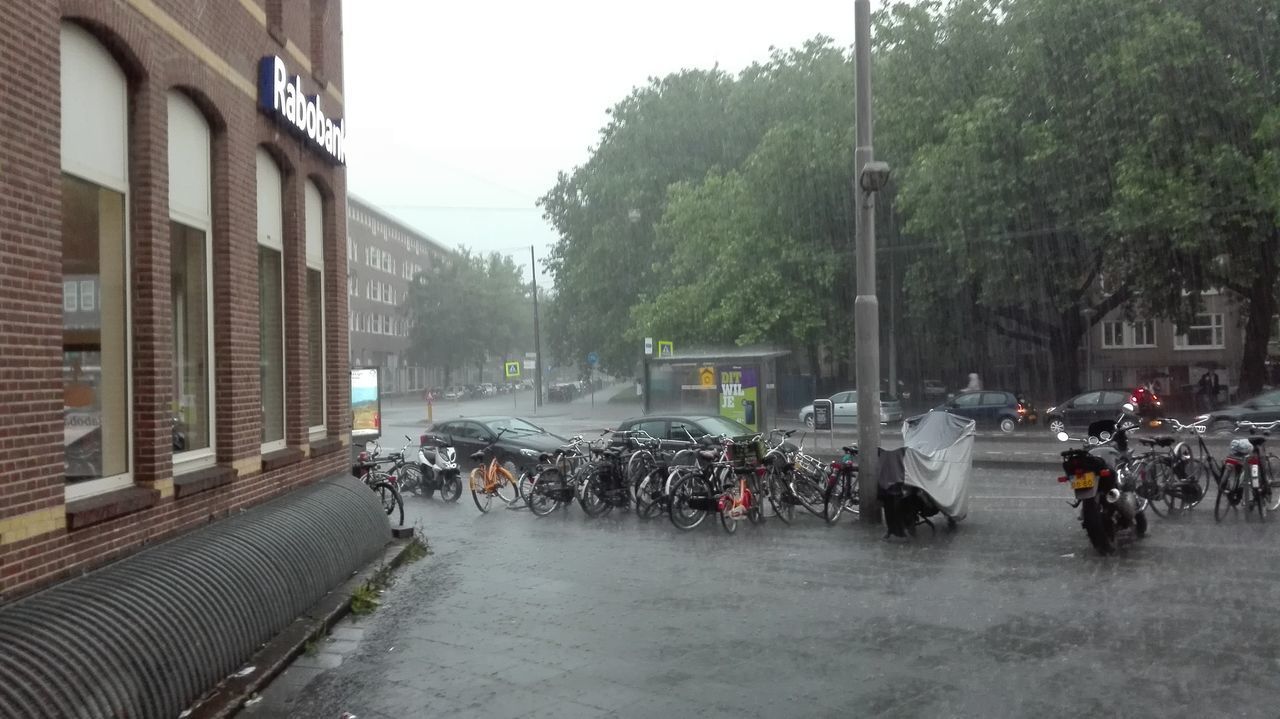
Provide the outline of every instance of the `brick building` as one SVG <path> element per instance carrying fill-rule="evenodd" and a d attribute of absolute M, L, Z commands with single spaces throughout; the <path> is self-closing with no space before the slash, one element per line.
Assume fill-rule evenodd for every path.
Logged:
<path fill-rule="evenodd" d="M 444 375 L 440 369 L 417 366 L 409 357 L 409 317 L 406 304 L 410 284 L 416 275 L 448 261 L 452 253 L 434 240 L 414 230 L 378 208 L 351 195 L 348 200 L 347 232 L 350 356 L 353 365 L 381 368 L 386 393 L 421 393 L 424 388 L 440 385 Z"/>
<path fill-rule="evenodd" d="M 346 468 L 350 418 L 346 317 L 345 191 L 340 0 L 24 0 L 0 5 L 0 224 L 0 601 L 5 601 Z"/>

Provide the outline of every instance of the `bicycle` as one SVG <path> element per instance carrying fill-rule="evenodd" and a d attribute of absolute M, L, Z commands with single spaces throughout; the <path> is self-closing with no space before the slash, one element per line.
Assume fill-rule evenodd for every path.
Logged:
<path fill-rule="evenodd" d="M 835 524 L 843 512 L 847 510 L 852 514 L 859 514 L 859 487 L 857 462 L 858 450 L 857 446 L 843 446 L 844 457 L 831 463 L 827 479 L 827 485 L 824 495 L 824 518 L 828 524 Z"/>
<path fill-rule="evenodd" d="M 1276 480 L 1272 471 L 1275 467 L 1272 456 L 1263 454 L 1263 448 L 1271 431 L 1280 426 L 1280 421 L 1265 423 L 1237 421 L 1236 430 L 1245 429 L 1262 432 L 1261 436 L 1252 434 L 1246 439 L 1232 440 L 1232 454 L 1223 461 L 1226 466 L 1225 479 L 1219 484 L 1215 507 L 1215 520 L 1220 522 L 1228 509 L 1235 509 L 1243 502 L 1246 516 L 1256 507 L 1260 521 L 1266 521 L 1267 511 L 1275 511 L 1280 505 L 1280 491 L 1272 491 Z M 1244 469 L 1247 465 L 1249 469 L 1249 479 L 1244 481 Z"/>
<path fill-rule="evenodd" d="M 619 433 L 612 430 L 605 430 L 600 437 L 622 434 L 624 438 L 623 443 L 610 446 L 592 446 L 590 450 L 594 458 L 588 466 L 578 493 L 579 504 L 586 515 L 593 518 L 608 514 L 614 507 L 625 508 L 630 506 L 633 487 L 628 471 L 634 451 L 631 447 L 631 432 Z M 645 432 L 646 437 L 653 438 Z"/>
<path fill-rule="evenodd" d="M 671 505 L 671 489 L 674 469 L 681 466 L 702 468 L 717 459 L 718 454 L 707 447 L 713 442 L 708 435 L 699 439 L 689 438 L 698 446 L 673 452 L 660 450 L 654 454 L 654 466 L 641 480 L 634 493 L 637 517 L 648 520 L 661 511 L 669 513 Z"/>
<path fill-rule="evenodd" d="M 352 474 L 376 493 L 385 512 L 389 517 L 398 512 L 397 526 L 404 524 L 404 509 L 403 500 L 398 485 L 398 477 L 380 470 L 380 465 L 396 461 L 393 453 L 392 458 L 378 458 L 380 448 L 374 440 L 366 443 L 366 449 L 358 455 L 357 463 L 352 467 Z"/>
<path fill-rule="evenodd" d="M 736 482 L 724 481 L 717 503 L 717 507 L 722 526 L 730 534 L 735 533 L 739 521 L 744 517 L 754 524 L 762 524 L 765 520 L 762 510 L 760 480 L 766 471 L 763 462 L 765 454 L 761 435 L 725 440 L 725 458 Z M 722 474 L 724 480 L 729 478 Z"/>
<path fill-rule="evenodd" d="M 489 443 L 471 455 L 470 460 L 482 463 L 469 474 L 470 491 L 476 506 L 483 513 L 488 513 L 493 497 L 497 496 L 507 506 L 511 508 L 519 497 L 519 488 L 514 474 L 505 466 L 499 464 L 497 455 L 486 457 L 507 430 L 504 428 L 497 433 Z"/>
<path fill-rule="evenodd" d="M 573 501 L 577 494 L 578 471 L 586 462 L 588 458 L 581 448 L 584 442 L 581 436 L 575 436 L 569 443 L 560 447 L 553 453 L 540 456 L 538 465 L 527 485 L 522 482 L 520 487 L 526 503 L 535 516 L 546 516 Z"/>
<path fill-rule="evenodd" d="M 689 531 L 700 525 L 710 511 L 720 512 L 723 490 L 732 474 L 732 465 L 725 456 L 726 448 L 722 445 L 718 453 L 704 449 L 698 450 L 698 457 L 704 461 L 694 465 L 680 465 L 672 469 L 668 482 L 670 502 L 669 517 L 673 525 L 682 530 Z"/>

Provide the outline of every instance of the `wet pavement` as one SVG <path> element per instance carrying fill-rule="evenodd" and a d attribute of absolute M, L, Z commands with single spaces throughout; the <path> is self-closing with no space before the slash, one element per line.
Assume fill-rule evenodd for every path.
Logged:
<path fill-rule="evenodd" d="M 411 497 L 406 504 L 412 522 L 420 522 L 435 554 L 400 571 L 374 615 L 345 620 L 313 654 L 303 657 L 240 716 L 320 719 L 350 712 L 363 719 L 401 717 L 833 717 L 1277 716 L 1280 712 L 1280 615 L 1274 610 L 1280 597 L 1280 527 L 1234 517 L 1215 525 L 1209 505 L 1179 520 L 1152 519 L 1150 535 L 1106 559 L 1094 555 L 1052 472 L 978 471 L 972 485 L 971 515 L 954 534 L 943 531 L 903 544 L 880 541 L 880 531 L 844 521 L 832 528 L 807 515 L 788 528 L 776 519 L 728 535 L 715 523 L 684 534 L 664 519 L 645 522 L 625 512 L 589 520 L 575 507 L 540 520 L 526 511 L 477 512 L 466 494 L 455 506 Z"/>

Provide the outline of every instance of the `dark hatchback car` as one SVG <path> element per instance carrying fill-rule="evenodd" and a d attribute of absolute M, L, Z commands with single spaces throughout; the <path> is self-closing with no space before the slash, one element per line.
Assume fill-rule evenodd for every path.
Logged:
<path fill-rule="evenodd" d="M 619 431 L 642 430 L 662 441 L 664 447 L 677 448 L 692 446 L 693 440 L 708 435 L 740 436 L 756 433 L 737 421 L 722 417 L 710 415 L 651 415 L 631 418 L 620 423 L 617 428 Z"/>
<path fill-rule="evenodd" d="M 1280 420 L 1280 390 L 1270 390 L 1238 404 L 1211 411 L 1196 418 L 1197 420 L 1208 419 L 1209 430 L 1215 432 L 1229 432 L 1234 430 L 1236 421 L 1265 422 Z"/>
<path fill-rule="evenodd" d="M 425 430 L 422 442 L 426 445 L 425 435 L 437 435 L 452 442 L 462 465 L 471 466 L 470 455 L 492 443 L 500 463 L 510 462 L 520 469 L 530 468 L 537 464 L 538 458 L 542 453 L 548 453 L 565 444 L 567 440 L 521 418 L 508 416 L 484 416 L 446 420 L 434 423 Z"/>
<path fill-rule="evenodd" d="M 1048 409 L 1045 413 L 1045 422 L 1049 432 L 1055 435 L 1070 428 L 1086 428 L 1095 421 L 1115 421 L 1125 410 L 1124 405 L 1132 400 L 1131 392 L 1120 390 L 1095 390 L 1082 393 Z"/>
<path fill-rule="evenodd" d="M 1021 425 L 1029 423 L 1029 408 L 1012 392 L 988 390 L 981 390 L 960 393 L 935 409 L 935 411 L 944 411 L 974 420 L 979 428 L 997 428 L 1006 433 L 1012 433 Z"/>

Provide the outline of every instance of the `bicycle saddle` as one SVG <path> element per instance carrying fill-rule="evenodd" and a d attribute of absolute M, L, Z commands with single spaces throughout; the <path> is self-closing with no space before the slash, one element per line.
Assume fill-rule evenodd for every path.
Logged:
<path fill-rule="evenodd" d="M 1176 439 L 1169 437 L 1156 437 L 1154 438 L 1139 438 L 1139 441 L 1143 444 L 1148 446 L 1171 447 L 1176 443 Z"/>
<path fill-rule="evenodd" d="M 1254 447 L 1258 447 L 1262 445 L 1267 441 L 1267 437 L 1261 436 L 1250 436 L 1249 441 Z"/>
<path fill-rule="evenodd" d="M 857 447 L 851 446 L 844 446 L 840 449 L 848 454 L 858 454 L 858 450 Z"/>
<path fill-rule="evenodd" d="M 718 456 L 716 452 L 709 450 L 697 450 L 697 456 L 702 459 L 707 460 L 715 460 Z"/>
<path fill-rule="evenodd" d="M 480 461 L 484 459 L 484 451 L 478 451 L 470 455 L 470 459 L 476 461 Z"/>

